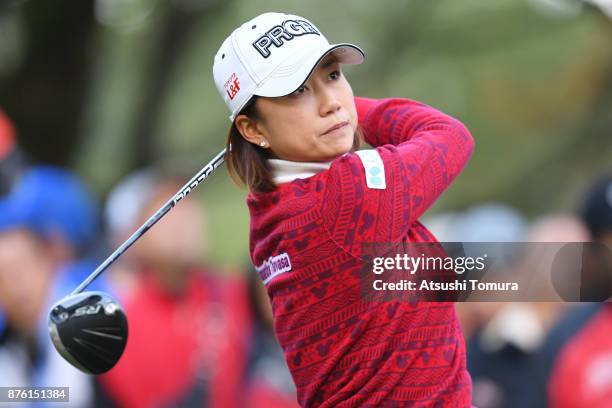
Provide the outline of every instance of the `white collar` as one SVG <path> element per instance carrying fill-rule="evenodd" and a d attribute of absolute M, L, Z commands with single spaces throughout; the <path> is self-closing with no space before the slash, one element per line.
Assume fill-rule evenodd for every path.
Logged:
<path fill-rule="evenodd" d="M 328 170 L 332 162 L 297 162 L 278 159 L 268 159 L 267 161 L 273 176 L 273 182 L 278 185 L 290 182 L 299 179 L 308 178 L 324 170 Z"/>

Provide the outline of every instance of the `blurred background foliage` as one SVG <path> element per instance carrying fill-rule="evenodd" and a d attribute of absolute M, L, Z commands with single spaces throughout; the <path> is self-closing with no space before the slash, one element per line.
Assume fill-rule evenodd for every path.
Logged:
<path fill-rule="evenodd" d="M 352 0 L 348 1 L 309 0 L 259 1 L 233 0 L 0 0 L 0 104 L 15 121 L 23 148 L 38 161 L 63 165 L 77 170 L 103 199 L 116 182 L 133 170 L 155 162 L 172 160 L 194 173 L 223 147 L 229 126 L 228 113 L 212 82 L 212 58 L 224 38 L 240 23 L 264 11 L 282 11 L 302 15 L 314 21 L 331 41 L 347 41 L 362 45 L 367 54 L 366 64 L 345 69 L 356 95 L 375 97 L 402 96 L 422 101 L 461 119 L 472 131 L 477 145 L 469 167 L 430 211 L 457 209 L 485 200 L 505 201 L 531 217 L 549 211 L 574 209 L 590 180 L 612 163 L 612 13 L 609 1 L 549 0 Z M 202 200 L 208 213 L 210 233 L 208 253 L 213 261 L 239 265 L 248 255 L 248 216 L 245 203 L 246 190 L 235 187 L 221 170 L 195 194 Z"/>

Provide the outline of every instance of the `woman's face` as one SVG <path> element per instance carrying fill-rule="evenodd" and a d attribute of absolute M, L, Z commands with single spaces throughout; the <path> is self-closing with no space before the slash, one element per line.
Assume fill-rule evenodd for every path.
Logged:
<path fill-rule="evenodd" d="M 263 141 L 275 156 L 281 159 L 293 161 L 329 161 L 349 151 L 352 147 L 357 124 L 357 114 L 352 90 L 334 57 L 329 55 L 317 66 L 304 85 L 290 95 L 272 98 L 261 97 L 256 100 L 256 107 L 260 118 L 244 128 L 239 123 L 247 117 L 239 115 L 237 125 L 244 137 L 249 141 L 258 145 Z"/>

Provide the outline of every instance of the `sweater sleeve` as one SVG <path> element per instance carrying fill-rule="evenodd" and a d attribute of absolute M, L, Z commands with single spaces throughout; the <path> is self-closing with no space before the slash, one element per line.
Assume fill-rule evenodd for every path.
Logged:
<path fill-rule="evenodd" d="M 457 120 L 424 104 L 406 99 L 386 99 L 380 100 L 355 98 L 360 124 L 364 131 L 366 141 L 375 148 L 376 154 L 380 156 L 384 169 L 385 188 L 370 188 L 367 183 L 365 167 L 359 155 L 352 153 L 343 156 L 332 163 L 328 175 L 321 207 L 323 223 L 334 240 L 347 250 L 362 242 L 397 242 L 403 238 L 418 219 L 436 200 L 458 175 L 467 163 L 471 155 L 474 143 L 471 134 L 464 125 Z"/>

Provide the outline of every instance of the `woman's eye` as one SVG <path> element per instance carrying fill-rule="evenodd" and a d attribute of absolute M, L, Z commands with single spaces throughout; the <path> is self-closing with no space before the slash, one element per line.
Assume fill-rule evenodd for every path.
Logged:
<path fill-rule="evenodd" d="M 303 85 L 298 88 L 298 89 L 293 92 L 293 95 L 299 95 L 305 92 L 307 86 Z"/>
<path fill-rule="evenodd" d="M 339 78 L 340 78 L 341 74 L 339 70 L 338 70 L 331 72 L 329 76 L 331 78 L 329 79 L 335 80 Z"/>

